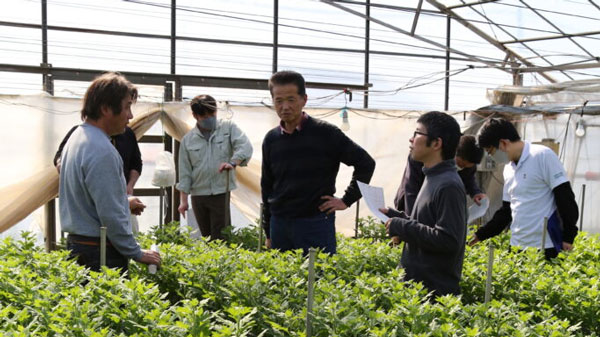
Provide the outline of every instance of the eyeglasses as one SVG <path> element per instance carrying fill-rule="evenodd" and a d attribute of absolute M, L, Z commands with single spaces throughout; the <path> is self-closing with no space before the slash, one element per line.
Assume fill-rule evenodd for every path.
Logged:
<path fill-rule="evenodd" d="M 412 139 L 416 138 L 417 135 L 421 135 L 428 136 L 428 134 L 423 132 L 418 131 L 414 131 L 412 138 L 414 138 Z"/>

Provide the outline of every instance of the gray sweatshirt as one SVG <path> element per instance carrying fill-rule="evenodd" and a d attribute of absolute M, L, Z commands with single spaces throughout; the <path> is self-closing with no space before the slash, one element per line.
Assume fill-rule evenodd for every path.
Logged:
<path fill-rule="evenodd" d="M 454 160 L 450 159 L 442 162 L 428 169 L 424 167 L 425 179 L 417 198 L 410 219 L 398 218 L 393 218 L 390 227 L 390 236 L 399 236 L 405 243 L 401 259 L 401 263 L 406 273 L 405 279 L 422 282 L 429 291 L 433 291 L 436 296 L 460 293 L 459 282 L 461 277 L 466 238 L 466 196 L 464 186 L 456 170 Z"/>
<path fill-rule="evenodd" d="M 105 132 L 95 126 L 85 123 L 74 131 L 67 143 L 62 154 L 59 191 L 61 227 L 63 231 L 73 234 L 95 237 L 99 237 L 101 224 L 107 227 L 107 238 L 116 249 L 124 256 L 129 258 L 138 259 L 142 256 L 142 252 L 131 231 L 129 203 L 127 198 L 122 159 Z"/>

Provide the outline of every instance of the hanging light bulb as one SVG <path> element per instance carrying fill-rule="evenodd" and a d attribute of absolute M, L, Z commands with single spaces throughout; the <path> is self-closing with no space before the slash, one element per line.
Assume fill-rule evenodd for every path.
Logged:
<path fill-rule="evenodd" d="M 577 122 L 577 126 L 575 131 L 575 135 L 580 138 L 585 136 L 585 132 L 586 133 L 584 121 L 581 119 Z"/>
<path fill-rule="evenodd" d="M 350 129 L 350 125 L 348 119 L 348 113 L 346 108 L 344 106 L 341 111 L 342 123 L 340 129 L 343 131 L 347 131 Z"/>

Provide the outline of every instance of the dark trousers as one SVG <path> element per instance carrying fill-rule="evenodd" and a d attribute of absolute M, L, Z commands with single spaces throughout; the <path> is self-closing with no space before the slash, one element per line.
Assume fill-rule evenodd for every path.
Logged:
<path fill-rule="evenodd" d="M 100 242 L 99 238 L 81 236 L 77 235 L 69 235 L 67 238 L 67 248 L 70 252 L 69 258 L 75 260 L 78 264 L 86 267 L 94 271 L 100 271 Z M 106 256 L 106 266 L 110 268 L 119 268 L 122 274 L 128 271 L 128 258 L 120 254 L 107 239 Z"/>
<path fill-rule="evenodd" d="M 272 215 L 270 221 L 270 233 L 272 248 L 278 249 L 282 251 L 297 249 L 303 249 L 304 255 L 308 254 L 308 249 L 312 247 L 315 248 L 320 248 L 325 252 L 331 254 L 336 254 L 335 219 L 335 214 L 327 215 L 323 213 L 312 217 L 300 218 L 288 218 Z"/>
<path fill-rule="evenodd" d="M 192 196 L 191 198 L 192 208 L 200 229 L 202 236 L 207 237 L 211 236 L 209 240 L 224 239 L 223 230 L 224 229 L 231 226 L 230 205 L 230 192 L 227 193 L 208 196 Z"/>

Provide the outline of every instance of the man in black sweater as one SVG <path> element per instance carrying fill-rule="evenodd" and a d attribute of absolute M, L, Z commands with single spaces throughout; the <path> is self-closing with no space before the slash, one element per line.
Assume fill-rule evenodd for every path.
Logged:
<path fill-rule="evenodd" d="M 267 238 L 266 245 L 283 251 L 303 248 L 305 255 L 309 247 L 322 248 L 324 252 L 332 254 L 336 253 L 335 222 L 335 211 L 345 209 L 361 197 L 357 181 L 369 183 L 375 167 L 375 162 L 368 153 L 345 135 L 340 129 L 329 123 L 308 116 L 303 110 L 307 100 L 304 79 L 301 74 L 291 71 L 281 71 L 272 75 L 269 81 L 269 87 L 276 112 L 281 120 L 280 125 L 269 131 L 264 138 L 262 148 L 262 174 L 261 179 L 262 197 L 264 206 L 263 223 Z M 355 167 L 353 177 L 342 198 L 335 197 L 335 183 L 340 163 Z"/>
<path fill-rule="evenodd" d="M 459 281 L 461 277 L 466 238 L 466 195 L 464 186 L 457 172 L 454 159 L 460 136 L 460 127 L 453 117 L 441 112 L 429 112 L 418 118 L 416 130 L 410 140 L 410 154 L 413 159 L 423 163 L 424 181 L 416 200 L 410 218 L 391 209 L 380 210 L 391 217 L 386 223 L 386 230 L 391 237 L 396 236 L 405 243 L 400 263 L 406 272 L 405 279 L 422 282 L 424 286 L 436 296 L 460 293 Z"/>
<path fill-rule="evenodd" d="M 505 164 L 503 174 L 504 179 L 503 198 L 503 205 L 497 210 L 492 219 L 478 230 L 469 243 L 471 245 L 499 234 L 510 225 L 511 231 L 511 245 L 521 249 L 529 247 L 539 249 L 544 241 L 544 254 L 547 260 L 556 257 L 561 250 L 573 250 L 573 243 L 578 231 L 576 225 L 579 215 L 575 197 L 563 167 L 557 155 L 547 147 L 523 141 L 512 123 L 506 119 L 494 118 L 489 120 L 482 126 L 478 138 L 478 144 L 491 155 L 498 164 Z M 548 218 L 547 234 L 543 230 L 544 218 Z"/>

